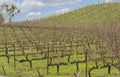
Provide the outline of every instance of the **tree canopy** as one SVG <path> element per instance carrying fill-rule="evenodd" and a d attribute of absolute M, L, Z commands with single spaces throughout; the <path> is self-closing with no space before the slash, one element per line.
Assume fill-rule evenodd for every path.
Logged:
<path fill-rule="evenodd" d="M 20 10 L 16 7 L 18 6 L 13 5 L 3 4 L 2 6 L 2 10 L 6 11 L 5 12 L 4 15 L 5 13 L 5 19 L 10 22 L 12 21 L 15 16 L 19 13 L 20 13 Z"/>

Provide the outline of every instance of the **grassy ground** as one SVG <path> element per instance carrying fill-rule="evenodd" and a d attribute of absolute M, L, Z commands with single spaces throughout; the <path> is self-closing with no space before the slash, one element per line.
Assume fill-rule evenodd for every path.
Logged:
<path fill-rule="evenodd" d="M 38 77 L 37 67 L 44 66 L 46 66 L 46 60 L 40 61 L 33 61 L 33 67 L 31 70 L 29 67 L 29 63 L 25 62 L 27 63 L 21 63 L 17 62 L 16 64 L 18 65 L 16 66 L 17 68 L 14 72 L 13 62 L 13 58 L 11 58 L 10 64 L 7 63 L 6 60 L 7 62 L 6 58 L 3 58 L 3 56 L 0 60 L 0 66 L 2 66 L 3 64 L 6 71 L 6 74 L 4 73 L 2 68 L 0 67 L 0 74 L 5 75 L 11 77 Z M 60 67 L 60 72 L 59 76 L 57 73 L 56 75 L 56 67 L 50 67 L 49 74 L 46 74 L 46 68 L 43 68 L 43 70 L 39 72 L 43 75 L 45 76 L 43 77 L 74 77 L 73 74 L 74 73 L 76 72 L 76 68 L 75 64 L 71 64 L 73 65 L 61 66 Z M 110 75 L 108 74 L 107 73 L 107 68 L 101 69 L 97 69 L 92 72 L 92 77 L 119 77 L 120 75 L 119 71 L 113 67 L 112 66 L 112 70 Z M 83 64 L 79 64 L 80 73 L 80 77 L 85 77 L 85 63 L 81 63 Z M 94 65 L 93 63 L 89 63 L 89 67 L 94 66 Z"/>

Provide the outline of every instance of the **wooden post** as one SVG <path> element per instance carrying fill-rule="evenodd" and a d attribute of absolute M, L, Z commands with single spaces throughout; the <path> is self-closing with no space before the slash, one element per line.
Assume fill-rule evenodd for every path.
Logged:
<path fill-rule="evenodd" d="M 80 63 L 76 62 L 77 71 L 79 71 L 79 64 Z"/>
<path fill-rule="evenodd" d="M 87 54 L 88 56 L 88 50 L 86 49 L 85 57 L 86 63 L 86 76 L 84 77 L 88 77 L 88 59 Z"/>
<path fill-rule="evenodd" d="M 57 74 L 59 74 L 59 63 L 57 66 Z"/>
<path fill-rule="evenodd" d="M 32 67 L 32 60 L 29 60 L 30 66 L 31 69 Z"/>
<path fill-rule="evenodd" d="M 16 53 L 15 50 L 16 52 L 15 45 L 15 44 L 13 44 L 14 52 L 14 70 L 16 70 Z"/>
<path fill-rule="evenodd" d="M 109 64 L 108 69 L 108 74 L 111 74 L 111 66 Z"/>
<path fill-rule="evenodd" d="M 47 75 L 49 72 L 49 46 L 48 44 L 48 49 L 47 54 L 48 52 L 47 59 Z"/>

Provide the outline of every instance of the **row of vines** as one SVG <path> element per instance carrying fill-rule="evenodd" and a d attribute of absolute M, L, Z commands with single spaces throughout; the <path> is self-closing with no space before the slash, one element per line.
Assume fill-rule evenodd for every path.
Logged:
<path fill-rule="evenodd" d="M 32 62 L 42 60 L 46 61 L 46 65 L 44 65 L 47 71 L 46 72 L 48 75 L 49 71 L 49 67 L 53 67 L 56 66 L 57 70 L 56 70 L 58 75 L 60 73 L 60 69 L 59 69 L 61 66 L 74 65 L 76 66 L 76 71 L 79 71 L 79 64 L 81 63 L 85 63 L 86 67 L 86 72 L 85 70 L 86 76 L 87 77 L 87 76 L 91 77 L 91 74 L 92 70 L 101 68 L 108 68 L 108 73 L 109 75 L 112 69 L 111 68 L 111 67 L 115 67 L 116 69 L 120 70 L 120 57 L 119 59 L 120 53 L 119 48 L 120 42 L 119 27 L 116 28 L 112 26 L 110 27 L 106 26 L 102 27 L 97 27 L 93 26 L 92 28 L 81 27 L 81 28 L 78 27 L 74 28 L 62 27 L 64 28 L 56 27 L 14 27 L 12 25 L 8 26 L 1 26 L 0 29 L 1 30 L 0 37 L 0 57 L 6 57 L 7 61 L 6 63 L 10 63 L 10 59 L 14 59 L 14 68 L 16 71 L 17 67 L 16 68 L 17 63 L 20 63 L 26 62 L 28 63 L 30 68 L 33 68 L 34 63 Z M 89 65 L 92 63 L 93 66 Z"/>

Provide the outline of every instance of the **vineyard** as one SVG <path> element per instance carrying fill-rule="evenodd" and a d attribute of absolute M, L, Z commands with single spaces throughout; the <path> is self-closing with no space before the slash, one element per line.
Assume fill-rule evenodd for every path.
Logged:
<path fill-rule="evenodd" d="M 30 24 L 27 22 L 17 24 L 4 24 L 0 25 L 0 74 L 6 75 L 12 77 L 119 77 L 120 75 L 120 27 L 119 18 L 120 14 L 116 12 L 111 14 L 106 17 L 101 18 L 101 20 L 97 19 L 100 17 L 93 19 L 89 19 L 92 17 L 87 13 L 88 9 L 87 9 L 80 14 L 81 16 L 83 15 L 88 16 L 88 19 L 82 19 L 80 23 L 79 20 L 70 21 L 68 25 L 61 20 L 61 18 L 63 17 L 67 19 L 65 15 L 55 19 L 56 21 L 53 20 L 53 18 L 49 19 L 45 19 L 43 23 L 39 24 L 41 26 L 38 26 L 38 24 L 31 26 L 27 25 Z M 113 4 L 115 8 L 110 9 L 106 8 L 107 5 L 113 6 L 110 4 L 106 4 L 106 6 L 104 4 L 105 9 L 107 9 L 107 13 L 109 10 L 110 12 L 114 10 L 118 9 L 118 5 Z M 89 23 L 86 23 L 90 25 L 79 26 L 84 23 L 84 21 Z M 53 22 L 53 21 L 56 22 L 53 26 L 48 22 Z M 105 20 L 109 22 L 102 22 L 103 18 L 107 18 Z M 68 20 L 72 20 L 76 18 L 72 18 L 65 21 L 68 23 Z M 88 10 L 95 9 L 95 5 L 94 7 Z M 102 10 L 98 8 L 98 12 Z M 36 22 L 34 22 L 30 22 L 31 25 L 32 24 Z M 60 20 L 62 21 L 61 22 L 57 22 L 58 21 Z M 92 16 L 92 11 L 90 13 Z M 101 14 L 105 12 L 104 10 Z M 93 20 L 91 21 L 87 21 L 89 20 Z M 76 16 L 76 14 L 73 15 Z M 111 18 L 114 17 L 116 18 Z M 59 26 L 56 25 L 58 24 Z"/>

